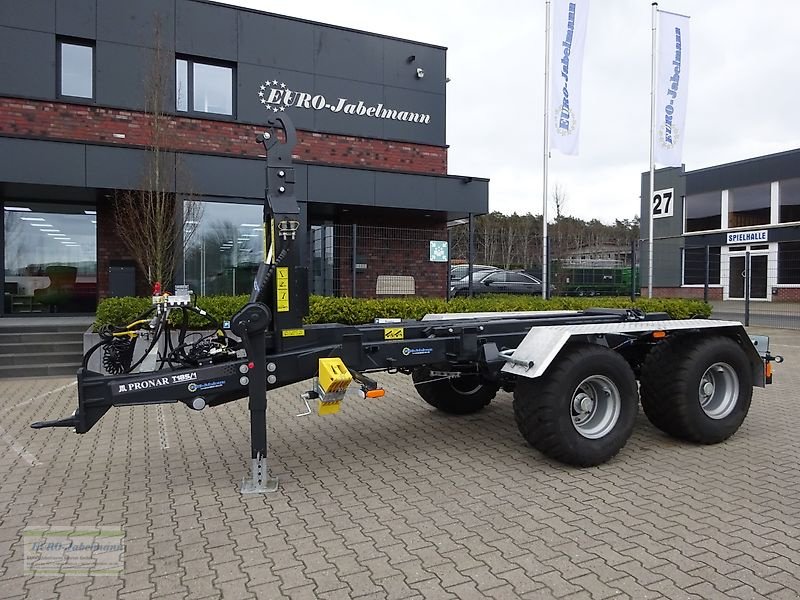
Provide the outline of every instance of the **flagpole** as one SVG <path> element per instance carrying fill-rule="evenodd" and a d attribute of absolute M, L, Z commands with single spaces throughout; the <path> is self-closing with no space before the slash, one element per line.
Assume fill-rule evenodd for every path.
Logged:
<path fill-rule="evenodd" d="M 544 124 L 543 173 L 543 205 L 542 218 L 543 224 L 542 229 L 543 233 L 542 264 L 542 298 L 547 299 L 549 287 L 548 276 L 548 184 L 549 160 L 549 109 L 550 91 L 549 72 L 550 50 L 550 0 L 546 0 L 545 5 L 546 9 L 545 42 L 544 96 Z"/>
<path fill-rule="evenodd" d="M 648 242 L 649 249 L 648 258 L 648 299 L 653 297 L 653 265 L 654 243 L 653 237 L 654 233 L 652 204 L 654 193 L 654 177 L 655 171 L 654 152 L 656 121 L 656 99 L 655 95 L 656 75 L 656 65 L 657 22 L 658 2 L 652 2 L 652 8 L 651 43 L 651 92 L 650 147 L 649 158 L 650 162 L 649 187 L 649 196 L 645 205 L 649 212 L 648 223 L 649 227 Z"/>

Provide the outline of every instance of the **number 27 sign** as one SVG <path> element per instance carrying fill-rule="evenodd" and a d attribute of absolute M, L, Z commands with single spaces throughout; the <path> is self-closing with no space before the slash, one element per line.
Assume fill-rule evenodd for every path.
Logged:
<path fill-rule="evenodd" d="M 653 219 L 673 216 L 673 204 L 674 188 L 666 189 L 655 191 L 652 198 L 652 215 Z"/>

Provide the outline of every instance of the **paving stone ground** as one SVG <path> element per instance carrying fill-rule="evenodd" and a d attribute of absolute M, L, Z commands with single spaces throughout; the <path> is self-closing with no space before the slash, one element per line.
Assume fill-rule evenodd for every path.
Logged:
<path fill-rule="evenodd" d="M 502 392 L 486 410 L 463 418 L 437 413 L 416 395 L 406 375 L 384 375 L 387 397 L 373 402 L 350 396 L 338 416 L 299 418 L 301 384 L 271 395 L 270 438 L 272 465 L 282 484 L 271 496 L 241 496 L 237 488 L 245 471 L 249 431 L 245 400 L 197 414 L 182 405 L 114 409 L 88 434 L 79 437 L 69 430 L 29 430 L 30 421 L 65 416 L 75 408 L 76 389 L 68 378 L 14 379 L 0 382 L 0 596 L 4 598 L 336 598 L 662 598 L 797 598 L 800 594 L 800 345 L 794 332 L 772 330 L 773 349 L 787 357 L 770 388 L 755 391 L 751 412 L 740 431 L 726 443 L 706 448 L 678 442 L 657 431 L 640 413 L 635 433 L 624 450 L 609 464 L 581 470 L 551 462 L 526 445 L 513 422 L 511 396 Z M 123 527 L 126 551 L 123 575 L 90 577 L 25 575 L 21 534 L 27 526 Z"/>

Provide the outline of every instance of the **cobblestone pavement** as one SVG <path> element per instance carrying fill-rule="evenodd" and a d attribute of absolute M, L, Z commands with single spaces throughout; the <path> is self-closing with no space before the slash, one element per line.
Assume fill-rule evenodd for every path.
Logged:
<path fill-rule="evenodd" d="M 377 402 L 349 397 L 338 416 L 298 418 L 300 385 L 273 395 L 270 412 L 273 467 L 282 484 L 275 495 L 242 497 L 237 489 L 245 469 L 249 430 L 245 401 L 195 414 L 183 406 L 113 409 L 89 434 L 80 437 L 67 430 L 31 431 L 27 426 L 32 420 L 64 416 L 74 410 L 76 391 L 69 379 L 19 379 L 0 382 L 0 597 L 131 598 L 453 598 L 798 598 L 800 591 L 800 415 L 797 411 L 800 347 L 792 332 L 773 331 L 773 348 L 788 359 L 776 369 L 776 383 L 766 390 L 756 390 L 752 410 L 742 429 L 726 443 L 705 448 L 675 441 L 655 430 L 641 414 L 633 437 L 619 456 L 606 465 L 581 471 L 550 462 L 526 445 L 514 426 L 510 395 L 502 393 L 484 412 L 460 418 L 437 413 L 417 397 L 405 375 L 382 376 L 389 393 Z M 24 574 L 21 536 L 24 526 L 124 527 L 126 550 L 123 577 L 32 576 Z M 67 385 L 42 399 L 40 394 Z"/>

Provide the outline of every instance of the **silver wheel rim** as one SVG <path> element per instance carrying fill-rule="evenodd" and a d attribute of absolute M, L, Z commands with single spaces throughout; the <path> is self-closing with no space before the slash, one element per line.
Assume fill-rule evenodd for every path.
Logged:
<path fill-rule="evenodd" d="M 739 378 L 730 364 L 718 362 L 711 365 L 704 373 L 700 380 L 698 391 L 698 396 L 701 407 L 705 414 L 710 418 L 718 420 L 726 417 L 735 409 L 739 395 Z"/>
<path fill-rule="evenodd" d="M 451 380 L 451 388 L 457 393 L 461 395 L 468 396 L 472 395 L 478 392 L 482 385 L 478 379 L 470 388 L 470 381 L 463 381 L 467 378 L 459 377 L 458 378 Z"/>
<path fill-rule="evenodd" d="M 570 409 L 573 425 L 580 435 L 588 439 L 598 439 L 603 437 L 613 430 L 620 416 L 622 402 L 620 393 L 615 383 L 607 377 L 600 375 L 593 375 L 585 379 L 576 387 L 571 396 Z"/>

